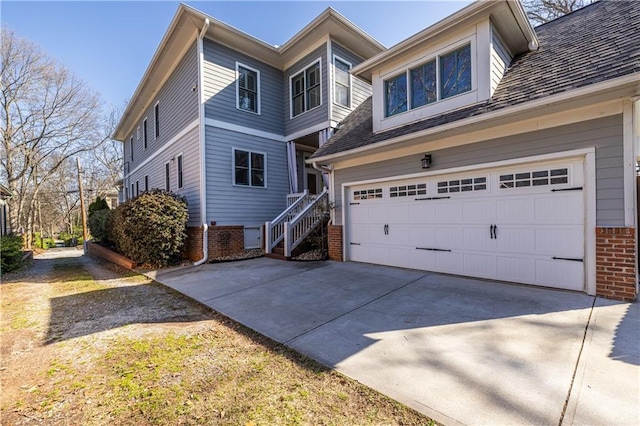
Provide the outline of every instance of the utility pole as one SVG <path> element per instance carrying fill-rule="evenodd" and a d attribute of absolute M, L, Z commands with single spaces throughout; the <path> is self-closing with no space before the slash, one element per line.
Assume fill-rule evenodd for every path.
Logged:
<path fill-rule="evenodd" d="M 87 230 L 86 215 L 84 201 L 84 196 L 82 182 L 81 173 L 81 167 L 79 158 L 77 157 L 78 180 L 80 200 L 81 214 L 82 223 L 83 231 L 83 241 L 84 253 L 86 254 L 87 241 L 88 235 Z"/>

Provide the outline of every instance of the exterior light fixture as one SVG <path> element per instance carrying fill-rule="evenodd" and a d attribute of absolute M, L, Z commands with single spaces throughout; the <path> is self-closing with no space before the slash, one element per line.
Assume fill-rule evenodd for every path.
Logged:
<path fill-rule="evenodd" d="M 429 169 L 431 165 L 432 161 L 432 157 L 431 154 L 425 154 L 423 158 L 421 159 L 422 169 Z"/>

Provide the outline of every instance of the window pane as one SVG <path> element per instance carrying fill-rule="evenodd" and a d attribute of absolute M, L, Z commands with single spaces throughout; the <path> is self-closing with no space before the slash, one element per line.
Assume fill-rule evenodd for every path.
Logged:
<path fill-rule="evenodd" d="M 240 100 L 239 104 L 239 108 L 245 110 L 250 111 L 257 112 L 257 94 L 240 88 L 239 92 Z"/>
<path fill-rule="evenodd" d="M 305 74 L 301 73 L 299 75 L 295 76 L 292 80 L 292 93 L 294 96 L 303 93 L 304 89 L 304 75 Z"/>
<path fill-rule="evenodd" d="M 385 116 L 388 117 L 403 112 L 407 110 L 407 81 L 406 74 L 402 74 L 394 78 L 386 81 L 385 82 Z"/>
<path fill-rule="evenodd" d="M 303 95 L 299 95 L 293 99 L 293 116 L 295 116 L 303 112 L 304 112 L 304 97 Z"/>
<path fill-rule="evenodd" d="M 436 65 L 434 60 L 420 67 L 411 70 L 411 108 L 415 108 L 433 102 L 437 101 L 436 84 Z"/>
<path fill-rule="evenodd" d="M 249 185 L 249 170 L 247 169 L 242 169 L 236 168 L 235 175 L 235 183 L 239 185 Z"/>
<path fill-rule="evenodd" d="M 349 94 L 348 87 L 337 85 L 336 84 L 335 91 L 335 102 L 341 105 L 348 107 L 349 105 Z"/>
<path fill-rule="evenodd" d="M 249 166 L 248 152 L 235 150 L 235 166 L 238 167 L 248 168 Z"/>
<path fill-rule="evenodd" d="M 264 172 L 261 170 L 252 170 L 251 175 L 251 185 L 253 186 L 264 187 Z"/>
<path fill-rule="evenodd" d="M 314 87 L 308 91 L 307 96 L 307 109 L 311 109 L 320 105 L 320 86 L 316 86 Z"/>
<path fill-rule="evenodd" d="M 441 98 L 446 98 L 452 96 L 471 90 L 471 67 L 470 44 L 460 49 L 440 57 L 440 78 Z"/>
<path fill-rule="evenodd" d="M 308 68 L 306 72 L 307 74 L 307 80 L 306 84 L 308 88 L 312 87 L 319 84 L 320 79 L 319 76 L 319 63 L 317 63 Z"/>
<path fill-rule="evenodd" d="M 264 155 L 262 154 L 255 153 L 251 153 L 251 168 L 255 170 L 255 169 L 260 170 L 264 170 Z"/>

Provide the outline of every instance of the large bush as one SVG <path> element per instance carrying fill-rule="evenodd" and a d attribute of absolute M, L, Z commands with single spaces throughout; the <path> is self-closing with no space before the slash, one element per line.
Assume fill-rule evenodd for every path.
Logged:
<path fill-rule="evenodd" d="M 20 269 L 23 265 L 23 254 L 22 250 L 23 240 L 21 236 L 17 235 L 5 235 L 0 238 L 0 272 L 5 273 Z"/>
<path fill-rule="evenodd" d="M 89 215 L 88 220 L 88 225 L 91 235 L 94 240 L 102 242 L 109 242 L 107 226 L 108 218 L 112 213 L 111 209 L 107 209 L 103 209 L 94 211 Z"/>
<path fill-rule="evenodd" d="M 91 216 L 94 212 L 102 210 L 109 209 L 109 206 L 106 200 L 98 196 L 95 201 L 89 204 L 88 211 L 88 215 Z"/>
<path fill-rule="evenodd" d="M 188 210 L 186 200 L 169 192 L 158 190 L 152 190 L 118 206 L 115 211 L 113 220 L 109 221 L 107 235 L 111 236 L 117 249 L 123 254 L 136 262 L 156 266 L 165 266 L 180 254 L 186 238 L 186 227 L 188 219 Z"/>

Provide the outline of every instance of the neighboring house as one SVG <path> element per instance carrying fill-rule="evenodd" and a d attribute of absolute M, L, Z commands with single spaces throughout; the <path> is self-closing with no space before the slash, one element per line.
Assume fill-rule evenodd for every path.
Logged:
<path fill-rule="evenodd" d="M 9 207 L 7 201 L 7 200 L 13 196 L 13 194 L 10 189 L 0 184 L 0 236 L 7 235 L 12 232 L 10 225 Z"/>
<path fill-rule="evenodd" d="M 640 1 L 601 1 L 534 29 L 520 3 L 513 1 L 476 2 L 389 49 L 353 67 L 352 75 L 371 82 L 374 94 L 342 122 L 336 134 L 313 154 L 309 162 L 330 171 L 333 226 L 329 229 L 331 258 L 387 265 L 579 291 L 621 300 L 633 300 L 637 294 L 636 165 L 640 142 Z"/>
<path fill-rule="evenodd" d="M 307 191 L 312 194 L 320 193 L 327 183 L 321 172 L 305 162 L 329 137 L 340 122 L 371 94 L 371 84 L 350 74 L 350 69 L 384 50 L 383 46 L 335 11 L 329 8 L 282 46 L 272 46 L 192 8 L 182 3 L 116 129 L 115 138 L 123 142 L 125 157 L 123 187 L 125 200 L 153 188 L 167 189 L 187 198 L 189 209 L 187 256 L 200 262 L 245 247 L 262 247 L 263 224 L 280 214 L 292 200 L 303 198 L 287 196 Z"/>

